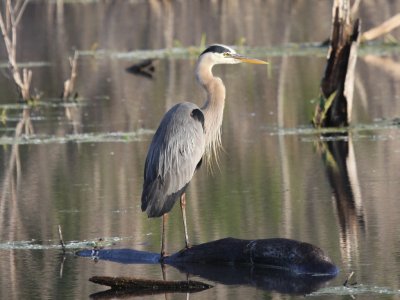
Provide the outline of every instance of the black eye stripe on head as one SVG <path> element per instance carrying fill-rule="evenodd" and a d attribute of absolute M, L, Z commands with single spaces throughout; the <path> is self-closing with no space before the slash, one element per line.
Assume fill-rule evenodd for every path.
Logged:
<path fill-rule="evenodd" d="M 230 49 L 227 48 L 220 45 L 213 45 L 204 50 L 201 54 L 202 55 L 209 52 L 216 53 L 223 53 L 227 52 L 229 53 L 231 52 Z"/>

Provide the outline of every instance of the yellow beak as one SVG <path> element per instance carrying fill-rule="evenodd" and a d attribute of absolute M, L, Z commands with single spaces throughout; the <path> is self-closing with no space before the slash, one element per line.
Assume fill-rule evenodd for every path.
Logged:
<path fill-rule="evenodd" d="M 254 64 L 270 64 L 267 62 L 262 60 L 251 58 L 245 57 L 237 54 L 233 54 L 232 57 L 233 58 L 241 61 L 242 62 Z"/>

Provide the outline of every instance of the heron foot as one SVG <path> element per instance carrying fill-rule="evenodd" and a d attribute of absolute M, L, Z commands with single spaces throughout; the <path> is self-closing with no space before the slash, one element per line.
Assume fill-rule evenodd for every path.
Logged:
<path fill-rule="evenodd" d="M 165 251 L 162 251 L 160 254 L 160 263 L 163 264 L 164 264 L 165 258 L 168 256 Z"/>

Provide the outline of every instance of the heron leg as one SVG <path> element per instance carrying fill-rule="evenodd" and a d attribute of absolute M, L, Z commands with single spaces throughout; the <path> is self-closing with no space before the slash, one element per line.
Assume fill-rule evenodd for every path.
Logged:
<path fill-rule="evenodd" d="M 180 198 L 180 202 L 182 214 L 183 221 L 184 225 L 185 241 L 186 248 L 189 248 L 190 246 L 189 241 L 187 228 L 186 215 L 185 209 L 186 205 L 186 200 L 185 193 L 183 193 Z"/>
<path fill-rule="evenodd" d="M 161 269 L 164 282 L 165 281 L 167 280 L 166 271 L 166 266 L 163 262 L 161 265 Z"/>
<path fill-rule="evenodd" d="M 166 253 L 165 249 L 166 247 L 166 241 L 165 234 L 168 217 L 168 215 L 166 212 L 162 217 L 162 231 L 161 248 L 161 262 L 163 262 L 164 257 L 165 259 Z"/>

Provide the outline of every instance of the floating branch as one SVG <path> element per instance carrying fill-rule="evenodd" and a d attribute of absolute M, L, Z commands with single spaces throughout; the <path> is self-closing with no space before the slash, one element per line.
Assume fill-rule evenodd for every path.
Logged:
<path fill-rule="evenodd" d="M 13 6 L 10 0 L 6 1 L 5 8 L 5 12 L 0 14 L 0 28 L 6 48 L 7 53 L 11 71 L 13 79 L 23 100 L 27 101 L 31 100 L 30 89 L 31 82 L 32 78 L 32 71 L 24 68 L 21 72 L 17 64 L 16 56 L 17 48 L 17 28 L 18 24 L 29 1 L 30 0 L 21 1 L 17 1 L 15 5 Z"/>

